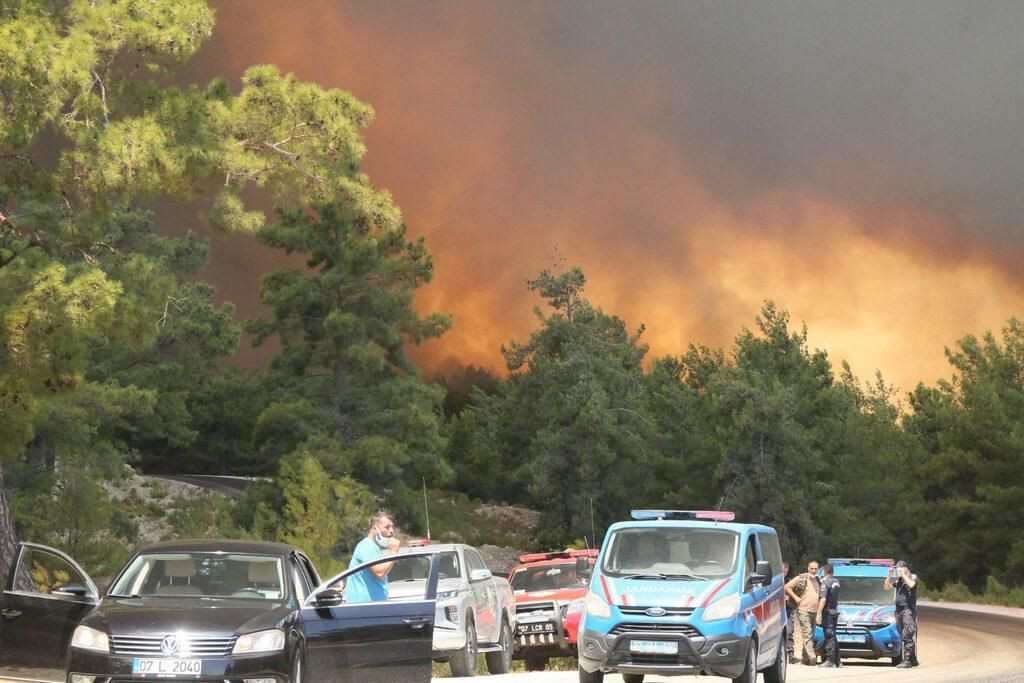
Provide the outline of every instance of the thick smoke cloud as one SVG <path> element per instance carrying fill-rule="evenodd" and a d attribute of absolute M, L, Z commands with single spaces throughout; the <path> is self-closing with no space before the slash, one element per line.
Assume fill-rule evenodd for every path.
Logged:
<path fill-rule="evenodd" d="M 636 325 L 644 323 L 654 353 L 680 353 L 691 342 L 727 347 L 742 325 L 750 326 L 763 299 L 772 298 L 810 328 L 812 344 L 850 361 L 858 375 L 869 376 L 878 368 L 904 388 L 948 374 L 942 350 L 964 334 L 997 328 L 1022 309 L 1022 209 L 1024 81 L 1024 8 L 1017 3 L 875 2 L 796 3 L 670 2 L 625 3 L 527 2 L 360 3 L 322 0 L 288 3 L 219 0 L 216 37 L 190 68 L 189 78 L 202 81 L 219 74 L 235 80 L 249 64 L 269 62 L 327 86 L 346 88 L 377 109 L 377 120 L 367 131 L 366 171 L 396 197 L 414 234 L 425 234 L 437 265 L 437 278 L 419 297 L 420 308 L 454 313 L 454 331 L 417 352 L 430 367 L 456 360 L 500 367 L 499 344 L 526 337 L 535 324 L 524 281 L 548 264 L 555 248 L 587 271 L 590 299 Z M 273 256 L 238 240 L 219 252 L 210 277 L 244 314 L 256 311 L 256 275 Z"/>

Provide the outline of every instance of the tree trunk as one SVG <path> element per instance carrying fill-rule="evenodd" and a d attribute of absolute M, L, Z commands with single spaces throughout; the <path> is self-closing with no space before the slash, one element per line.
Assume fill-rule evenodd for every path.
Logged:
<path fill-rule="evenodd" d="M 14 561 L 18 546 L 18 541 L 6 496 L 2 468 L 0 468 L 0 581 L 3 589 L 6 589 L 11 570 L 11 566 Z"/>

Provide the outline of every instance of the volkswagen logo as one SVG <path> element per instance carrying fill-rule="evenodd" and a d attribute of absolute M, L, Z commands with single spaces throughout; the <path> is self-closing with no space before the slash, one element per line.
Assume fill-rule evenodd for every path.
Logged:
<path fill-rule="evenodd" d="M 667 612 L 664 608 L 660 607 L 652 607 L 645 610 L 645 615 L 655 617 L 666 616 Z"/>
<path fill-rule="evenodd" d="M 179 650 L 179 642 L 177 636 L 173 635 L 166 635 L 160 643 L 160 650 L 166 655 L 175 655 Z"/>

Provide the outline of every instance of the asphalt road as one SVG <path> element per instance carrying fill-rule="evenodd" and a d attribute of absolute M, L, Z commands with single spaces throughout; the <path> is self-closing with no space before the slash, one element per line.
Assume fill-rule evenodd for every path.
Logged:
<path fill-rule="evenodd" d="M 788 681 L 910 681 L 916 683 L 938 681 L 979 681 L 987 683 L 1024 682 L 1024 609 L 940 605 L 922 602 L 919 608 L 921 634 L 919 655 L 922 665 L 915 669 L 894 669 L 886 659 L 883 663 L 848 659 L 841 670 L 791 666 L 787 676 Z M 480 683 L 576 683 L 579 675 L 574 671 L 512 674 L 482 678 Z M 0 682 L 25 681 L 48 683 L 54 679 L 41 676 L 39 672 L 19 671 L 16 677 L 4 677 L 0 672 Z M 644 683 L 666 683 L 683 681 L 688 679 L 651 676 Z M 605 678 L 608 683 L 621 683 L 621 676 L 610 675 Z M 701 676 L 700 681 L 728 680 Z M 437 682 L 449 682 L 453 679 L 433 679 Z"/>
<path fill-rule="evenodd" d="M 795 665 L 788 668 L 787 681 L 908 681 L 980 681 L 988 683 L 1019 681 L 1024 682 L 1024 610 L 939 606 L 933 603 L 920 603 L 919 608 L 920 626 L 919 653 L 920 667 L 913 669 L 895 669 L 889 661 L 847 660 L 840 670 Z M 486 677 L 488 682 L 499 683 L 576 683 L 579 675 L 574 671 L 512 674 Z M 728 681 L 717 677 L 682 678 L 652 676 L 645 678 L 645 683 L 680 683 L 687 680 L 704 681 Z M 606 683 L 623 683 L 620 675 L 607 675 Z M 435 682 L 454 680 L 438 678 Z"/>

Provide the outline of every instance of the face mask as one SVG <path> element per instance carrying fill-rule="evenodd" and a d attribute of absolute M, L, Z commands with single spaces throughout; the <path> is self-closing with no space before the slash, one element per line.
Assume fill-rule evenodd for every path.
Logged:
<path fill-rule="evenodd" d="M 390 539 L 386 537 L 377 529 L 377 536 L 376 543 L 381 549 L 385 549 L 389 548 L 390 543 Z"/>

